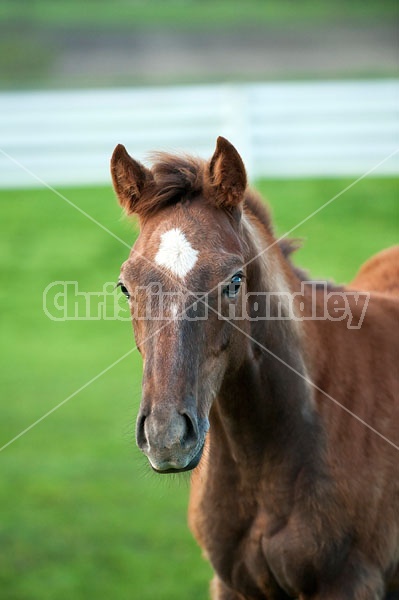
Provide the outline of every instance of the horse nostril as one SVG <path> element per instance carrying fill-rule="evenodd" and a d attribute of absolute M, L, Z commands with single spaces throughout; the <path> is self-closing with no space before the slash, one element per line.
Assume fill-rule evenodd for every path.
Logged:
<path fill-rule="evenodd" d="M 185 448 L 192 447 L 196 445 L 198 440 L 198 427 L 196 423 L 195 419 L 185 412 L 181 414 L 181 415 L 185 422 L 185 432 L 181 440 L 181 445 Z"/>
<path fill-rule="evenodd" d="M 142 449 L 149 444 L 148 443 L 145 432 L 145 426 L 146 415 L 142 414 L 138 417 L 137 421 L 136 430 L 136 439 L 138 447 Z"/>

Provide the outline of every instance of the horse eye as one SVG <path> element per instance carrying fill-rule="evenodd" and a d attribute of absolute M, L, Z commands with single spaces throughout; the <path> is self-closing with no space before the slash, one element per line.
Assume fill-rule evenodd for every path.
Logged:
<path fill-rule="evenodd" d="M 223 291 L 224 295 L 225 295 L 230 298 L 234 298 L 238 293 L 243 279 L 243 274 L 241 273 L 237 273 L 232 277 L 230 282 L 228 285 L 224 287 Z"/>
<path fill-rule="evenodd" d="M 130 294 L 126 287 L 120 282 L 118 282 L 117 287 L 121 287 L 120 288 L 122 292 L 128 299 L 130 298 Z"/>

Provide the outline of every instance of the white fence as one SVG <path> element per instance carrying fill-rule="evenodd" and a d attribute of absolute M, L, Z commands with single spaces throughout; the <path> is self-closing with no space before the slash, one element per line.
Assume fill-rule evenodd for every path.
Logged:
<path fill-rule="evenodd" d="M 144 160 L 150 150 L 183 151 L 207 157 L 211 155 L 217 135 L 223 135 L 232 141 L 243 156 L 251 177 L 275 177 L 360 175 L 382 161 L 399 147 L 399 122 L 398 118 L 399 80 L 380 80 L 376 81 L 291 83 L 287 82 L 243 85 L 213 85 L 161 88 L 0 93 L 0 187 L 29 187 L 42 185 L 42 181 L 52 185 L 100 184 L 109 182 L 109 159 L 115 145 L 120 142 L 138 159 Z M 399 154 L 395 154 L 376 169 L 373 174 L 396 174 L 399 170 Z"/>

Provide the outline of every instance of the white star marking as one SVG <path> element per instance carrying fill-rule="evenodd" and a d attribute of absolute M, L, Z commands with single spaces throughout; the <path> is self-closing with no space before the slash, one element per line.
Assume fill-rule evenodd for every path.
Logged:
<path fill-rule="evenodd" d="M 194 266 L 198 258 L 198 251 L 193 248 L 181 230 L 177 228 L 174 228 L 161 235 L 161 243 L 155 258 L 155 262 L 159 265 L 165 267 L 180 278 L 184 278 L 187 274 Z"/>

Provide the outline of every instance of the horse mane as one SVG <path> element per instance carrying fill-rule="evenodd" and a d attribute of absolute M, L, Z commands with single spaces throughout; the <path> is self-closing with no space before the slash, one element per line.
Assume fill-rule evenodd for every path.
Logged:
<path fill-rule="evenodd" d="M 250 188 L 248 188 L 245 194 L 244 201 L 244 210 L 250 212 L 261 224 L 269 235 L 276 237 L 269 209 L 262 200 L 260 194 Z M 278 240 L 278 245 L 284 257 L 288 259 L 295 251 L 301 247 L 301 240 L 285 237 Z"/>
<path fill-rule="evenodd" d="M 301 281 L 313 281 L 307 271 L 293 264 L 292 260 L 292 256 L 302 245 L 302 240 L 297 238 L 279 237 L 275 233 L 270 213 L 270 208 L 264 203 L 260 194 L 251 188 L 247 188 L 244 198 L 244 211 L 252 214 L 265 230 L 267 234 L 277 239 L 277 244 L 283 256 L 296 276 Z M 338 285 L 331 281 L 316 281 L 316 288 L 326 285 L 328 290 L 344 291 L 343 287 Z"/>
<path fill-rule="evenodd" d="M 154 214 L 164 207 L 187 202 L 191 199 L 201 194 L 208 200 L 209 181 L 207 175 L 209 162 L 189 155 L 175 155 L 163 152 L 155 152 L 150 154 L 152 161 L 152 169 L 153 181 L 143 193 L 138 206 L 139 215 L 144 218 Z M 244 197 L 244 211 L 249 211 L 262 226 L 269 235 L 275 236 L 274 230 L 269 210 L 261 198 L 260 194 L 248 187 Z M 301 240 L 284 237 L 278 240 L 278 245 L 284 257 L 297 277 L 302 281 L 306 281 L 310 279 L 307 273 L 293 264 L 291 258 L 293 253 L 301 247 Z"/>

